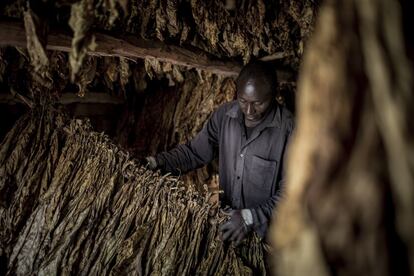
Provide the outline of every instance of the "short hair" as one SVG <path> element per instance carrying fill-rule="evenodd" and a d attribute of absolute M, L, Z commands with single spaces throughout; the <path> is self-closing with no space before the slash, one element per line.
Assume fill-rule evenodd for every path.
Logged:
<path fill-rule="evenodd" d="M 277 78 L 275 70 L 271 64 L 259 60 L 255 60 L 250 62 L 243 67 L 236 80 L 236 86 L 238 91 L 240 85 L 245 83 L 252 78 L 260 83 L 266 84 L 269 88 L 271 93 L 275 94 L 277 86 Z"/>

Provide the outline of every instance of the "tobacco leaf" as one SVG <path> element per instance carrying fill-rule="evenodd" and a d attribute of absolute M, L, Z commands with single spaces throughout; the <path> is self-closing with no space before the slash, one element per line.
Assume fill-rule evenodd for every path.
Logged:
<path fill-rule="evenodd" d="M 72 40 L 72 48 L 69 56 L 69 60 L 71 68 L 71 79 L 73 83 L 81 67 L 85 56 L 88 50 L 94 50 L 96 46 L 95 42 L 95 38 L 91 32 L 91 28 L 94 22 L 94 0 L 83 0 L 73 4 L 71 8 L 71 15 L 69 21 L 69 25 L 72 29 L 74 33 Z"/>
<path fill-rule="evenodd" d="M 34 71 L 31 72 L 32 78 L 36 83 L 41 85 L 46 88 L 51 89 L 53 84 L 53 80 L 50 74 L 49 69 L 49 59 L 46 50 L 46 46 L 48 27 L 47 23 L 36 15 L 29 7 L 23 14 L 25 28 L 26 32 L 27 50 L 28 54 L 30 58 L 31 65 L 33 66 Z"/>
<path fill-rule="evenodd" d="M 95 275 L 112 274 L 169 275 L 173 274 L 184 275 L 200 274 L 205 275 L 251 275 L 252 271 L 264 273 L 263 256 L 259 239 L 253 237 L 244 243 L 247 248 L 238 250 L 219 240 L 218 225 L 224 219 L 218 211 L 215 215 L 210 215 L 209 195 L 187 185 L 180 179 L 150 171 L 140 166 L 125 152 L 112 143 L 105 134 L 94 132 L 88 121 L 68 120 L 57 111 L 43 106 L 32 111 L 21 119 L 6 137 L 0 149 L 0 172 L 4 177 L 0 187 L 2 193 L 6 193 L 10 200 L 0 205 L 0 220 L 1 226 L 0 239 L 1 251 L 8 259 L 8 274 L 54 275 L 59 274 Z"/>
<path fill-rule="evenodd" d="M 42 30 L 42 24 L 39 22 L 40 20 L 33 12 L 30 8 L 24 12 L 24 23 L 26 32 L 27 48 L 33 67 L 37 71 L 47 68 L 49 64 L 49 60 L 45 49 L 46 43 L 45 30 Z"/>

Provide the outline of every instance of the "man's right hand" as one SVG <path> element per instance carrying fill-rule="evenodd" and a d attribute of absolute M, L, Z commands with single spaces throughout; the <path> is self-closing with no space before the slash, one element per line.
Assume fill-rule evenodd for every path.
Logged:
<path fill-rule="evenodd" d="M 155 157 L 151 156 L 147 156 L 149 157 L 145 157 L 145 158 L 142 163 L 144 163 L 142 164 L 148 168 L 148 169 L 152 170 L 156 170 L 158 167 L 157 161 L 156 161 Z"/>

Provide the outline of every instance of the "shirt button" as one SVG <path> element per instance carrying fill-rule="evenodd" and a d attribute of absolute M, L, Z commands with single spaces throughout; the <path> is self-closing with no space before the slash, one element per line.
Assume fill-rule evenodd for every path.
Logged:
<path fill-rule="evenodd" d="M 240 176 L 237 176 L 237 179 L 240 179 Z"/>
<path fill-rule="evenodd" d="M 240 154 L 240 157 L 243 158 L 245 156 L 242 154 Z"/>

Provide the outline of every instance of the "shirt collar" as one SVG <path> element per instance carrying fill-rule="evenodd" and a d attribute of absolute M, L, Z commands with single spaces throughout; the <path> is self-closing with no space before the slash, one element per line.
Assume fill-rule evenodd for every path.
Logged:
<path fill-rule="evenodd" d="M 273 103 L 270 111 L 266 116 L 264 119 L 265 120 L 260 123 L 263 127 L 275 127 L 280 128 L 281 124 L 281 111 L 282 111 L 279 105 L 275 102 L 276 103 Z M 243 125 L 244 125 L 243 116 L 243 114 L 239 107 L 239 104 L 235 100 L 232 106 L 226 113 L 226 115 L 232 118 L 236 119 Z"/>

